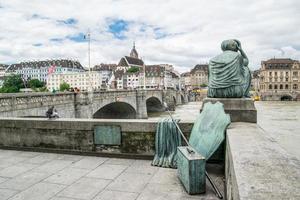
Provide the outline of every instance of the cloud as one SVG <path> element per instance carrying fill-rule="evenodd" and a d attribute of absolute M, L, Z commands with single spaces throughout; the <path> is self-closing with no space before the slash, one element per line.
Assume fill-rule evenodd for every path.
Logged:
<path fill-rule="evenodd" d="M 257 0 L 249 1 L 227 0 L 222 1 L 212 0 L 167 0 L 163 1 L 157 0 L 150 1 L 144 0 L 139 1 L 127 0 L 118 1 L 114 0 L 52 0 L 46 1 L 33 0 L 29 1 L 15 0 L 6 1 L 0 0 L 0 63 L 11 63 L 25 60 L 57 58 L 71 58 L 79 60 L 83 65 L 87 66 L 87 42 L 83 37 L 90 29 L 91 37 L 91 59 L 92 65 L 100 63 L 117 63 L 122 56 L 129 54 L 133 41 L 136 41 L 136 48 L 147 64 L 162 63 L 172 64 L 180 71 L 185 71 L 200 63 L 206 63 L 211 58 L 221 52 L 220 45 L 223 40 L 231 38 L 239 39 L 250 60 L 249 68 L 256 69 L 260 66 L 261 61 L 273 57 L 290 57 L 294 59 L 300 59 L 300 28 L 300 11 L 300 2 L 296 0 L 279 1 L 273 0 L 267 0 L 261 1 Z"/>

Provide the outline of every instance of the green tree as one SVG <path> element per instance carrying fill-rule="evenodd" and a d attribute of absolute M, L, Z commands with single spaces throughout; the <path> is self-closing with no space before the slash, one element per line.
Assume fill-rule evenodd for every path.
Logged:
<path fill-rule="evenodd" d="M 28 82 L 28 86 L 31 88 L 39 88 L 44 86 L 44 83 L 37 79 L 33 79 Z"/>
<path fill-rule="evenodd" d="M 64 82 L 60 84 L 60 91 L 65 91 L 70 89 L 70 85 L 68 83 Z"/>
<path fill-rule="evenodd" d="M 207 84 L 204 83 L 200 85 L 202 88 L 207 87 Z"/>
<path fill-rule="evenodd" d="M 3 85 L 0 89 L 0 92 L 3 93 L 15 93 L 19 92 L 21 88 L 24 88 L 24 83 L 21 77 L 21 75 L 11 74 L 13 75 L 6 76 L 4 79 Z"/>
<path fill-rule="evenodd" d="M 126 71 L 130 73 L 135 73 L 139 71 L 139 67 L 131 66 L 133 67 L 131 67 Z"/>

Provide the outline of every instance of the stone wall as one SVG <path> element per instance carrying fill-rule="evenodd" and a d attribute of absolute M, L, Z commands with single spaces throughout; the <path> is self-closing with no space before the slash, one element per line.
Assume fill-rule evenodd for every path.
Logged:
<path fill-rule="evenodd" d="M 0 118 L 0 146 L 14 148 L 32 148 L 36 150 L 54 150 L 64 150 L 72 152 L 96 152 L 104 154 L 118 154 L 138 156 L 146 156 L 150 157 L 154 155 L 154 148 L 156 125 L 157 121 L 143 120 L 122 120 L 94 119 L 60 119 L 50 120 L 46 119 L 18 118 Z M 103 125 L 116 125 L 121 127 L 121 146 L 116 146 L 104 145 L 98 146 L 94 144 L 94 127 Z M 193 123 L 187 122 L 181 122 L 180 125 L 182 131 L 188 135 L 190 133 Z"/>
<path fill-rule="evenodd" d="M 7 148 L 26 149 L 42 151 L 63 151 L 73 153 L 92 153 L 102 155 L 109 155 L 113 154 L 118 157 L 132 156 L 137 157 L 152 158 L 155 151 L 155 136 L 157 120 L 139 120 L 133 119 L 127 120 L 117 119 L 119 120 L 99 119 L 59 119 L 51 120 L 39 118 L 0 118 L 0 148 Z M 113 125 L 121 127 L 121 146 L 103 145 L 94 145 L 94 130 L 95 126 L 110 126 Z M 181 121 L 179 125 L 181 129 L 188 138 L 192 128 L 193 122 Z M 212 157 L 211 160 L 224 160 L 224 145 L 222 145 Z"/>

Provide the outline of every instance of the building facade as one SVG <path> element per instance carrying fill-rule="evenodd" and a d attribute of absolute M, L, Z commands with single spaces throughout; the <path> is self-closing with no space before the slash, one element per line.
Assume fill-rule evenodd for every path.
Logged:
<path fill-rule="evenodd" d="M 79 72 L 59 73 L 53 73 L 48 76 L 47 83 L 47 89 L 50 91 L 56 91 L 60 89 L 60 85 L 63 83 L 67 83 L 69 84 L 71 88 L 78 89 L 82 91 L 89 91 L 90 89 L 95 90 L 101 89 L 102 82 L 102 78 L 101 73 L 100 73 L 96 71 L 90 71 L 92 72 L 85 71 L 87 72 Z"/>
<path fill-rule="evenodd" d="M 101 88 L 110 88 L 111 82 L 113 78 L 114 80 L 113 73 L 117 68 L 117 64 L 106 64 L 102 63 L 99 65 L 95 65 L 92 69 L 92 71 L 96 71 L 100 73 L 102 78 L 102 81 Z"/>
<path fill-rule="evenodd" d="M 189 81 L 187 77 L 186 78 L 190 83 L 190 87 L 193 91 L 193 89 L 197 89 L 205 87 L 208 85 L 208 65 L 206 64 L 198 64 L 190 71 L 189 76 Z"/>
<path fill-rule="evenodd" d="M 273 58 L 266 61 L 262 61 L 259 76 L 259 90 L 262 95 L 274 95 L 295 94 L 300 92 L 300 66 L 299 61 L 294 60 L 287 58 Z"/>
<path fill-rule="evenodd" d="M 187 73 L 182 73 L 180 77 L 181 87 L 185 90 L 190 91 L 188 90 L 192 90 L 191 83 L 191 77 L 190 72 L 185 72 Z"/>
<path fill-rule="evenodd" d="M 62 73 L 77 72 L 81 72 L 85 71 L 81 64 L 77 61 L 69 60 L 61 59 L 63 60 L 54 60 L 38 61 L 20 62 L 22 63 L 13 64 L 9 65 L 8 70 L 7 68 L 7 73 L 11 73 L 20 74 L 22 78 L 24 81 L 28 81 L 32 79 L 37 79 L 43 82 L 46 82 L 48 78 L 48 75 L 52 73 Z"/>
<path fill-rule="evenodd" d="M 2 87 L 4 80 L 5 76 L 7 75 L 6 72 L 7 69 L 9 65 L 1 64 L 0 65 L 0 87 Z"/>

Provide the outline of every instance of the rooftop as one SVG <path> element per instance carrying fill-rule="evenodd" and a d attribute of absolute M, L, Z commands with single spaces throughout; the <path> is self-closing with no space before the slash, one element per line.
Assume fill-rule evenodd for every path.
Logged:
<path fill-rule="evenodd" d="M 84 70 L 83 66 L 81 65 L 79 61 L 70 60 L 64 59 L 59 59 L 55 60 L 51 60 L 35 61 L 29 61 L 12 64 L 9 66 L 8 71 L 13 71 L 24 68 L 34 68 L 38 69 L 42 67 L 49 67 L 54 65 L 58 67 L 69 68 L 73 68 L 80 69 Z"/>

